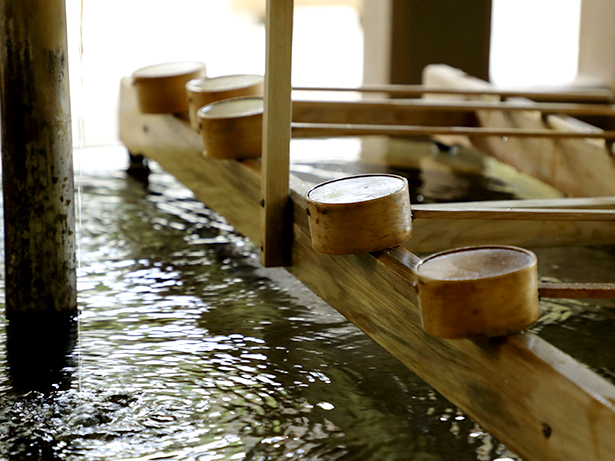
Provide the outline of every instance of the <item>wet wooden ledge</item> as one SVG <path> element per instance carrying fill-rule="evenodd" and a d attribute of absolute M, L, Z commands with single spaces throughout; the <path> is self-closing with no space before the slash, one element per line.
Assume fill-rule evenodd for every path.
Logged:
<path fill-rule="evenodd" d="M 426 334 L 421 327 L 413 270 L 416 258 L 403 248 L 356 256 L 329 256 L 312 250 L 303 195 L 309 186 L 291 175 L 290 181 L 293 216 L 292 264 L 287 270 L 456 405 L 460 407 L 487 430 L 527 460 L 562 460 L 615 459 L 615 387 L 564 353 L 533 334 L 527 333 L 489 340 L 442 340 Z M 169 115 L 144 115 L 137 112 L 130 84 L 123 84 L 121 93 L 120 138 L 132 153 L 145 155 L 155 161 L 193 191 L 207 206 L 223 215 L 237 230 L 258 244 L 260 236 L 260 165 L 258 161 L 213 160 L 203 157 L 201 139 L 184 121 Z"/>

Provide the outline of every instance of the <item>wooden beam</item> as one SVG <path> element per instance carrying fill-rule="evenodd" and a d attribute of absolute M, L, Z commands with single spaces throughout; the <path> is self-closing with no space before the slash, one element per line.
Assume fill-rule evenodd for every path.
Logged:
<path fill-rule="evenodd" d="M 523 247 L 546 247 L 580 245 L 610 245 L 615 243 L 615 226 L 610 222 L 550 221 L 478 220 L 443 219 L 421 219 L 413 222 L 413 233 L 411 238 L 403 244 L 404 248 L 417 253 L 426 253 L 440 251 L 450 248 L 456 248 L 474 245 L 492 244 L 515 245 Z"/>
<path fill-rule="evenodd" d="M 615 284 L 609 283 L 539 283 L 539 294 L 541 298 L 556 298 L 579 299 L 611 299 L 615 298 Z"/>
<path fill-rule="evenodd" d="M 267 0 L 266 29 L 267 35 L 263 127 L 261 222 L 261 263 L 266 267 L 290 265 L 290 241 L 292 237 L 289 208 L 289 153 L 291 114 L 291 68 L 293 13 L 293 0 Z"/>
<path fill-rule="evenodd" d="M 172 175 L 194 192 L 197 198 L 207 204 L 210 208 L 223 214 L 233 227 L 257 245 L 260 240 L 260 226 L 254 224 L 260 221 L 261 207 L 260 162 L 253 160 L 245 160 L 241 162 L 208 158 L 203 155 L 203 142 L 201 136 L 183 121 L 172 116 L 166 117 L 139 113 L 130 80 L 126 77 L 122 82 L 120 92 L 121 103 L 120 110 L 119 136 L 132 154 L 140 154 L 158 162 Z M 232 194 L 228 195 L 219 193 L 232 185 L 243 190 L 242 194 Z"/>
<path fill-rule="evenodd" d="M 528 247 L 540 247 L 578 245 L 601 245 L 615 243 L 615 230 L 610 222 L 558 221 L 542 220 L 538 221 L 434 219 L 418 219 L 413 222 L 413 237 L 402 245 L 409 250 L 418 253 L 439 251 L 448 248 L 454 248 L 480 244 L 504 244 Z M 484 201 L 451 204 L 447 203 L 437 204 L 412 204 L 413 213 L 420 213 L 425 210 L 475 209 L 496 209 L 522 207 L 526 209 L 538 208 L 558 210 L 563 208 L 570 209 L 577 208 L 611 210 L 615 209 L 615 197 L 599 197 L 597 198 L 576 198 L 552 199 Z"/>
<path fill-rule="evenodd" d="M 533 221 L 615 221 L 615 210 L 596 210 L 532 208 L 496 208 L 492 207 L 484 208 L 473 208 L 466 206 L 462 206 L 458 207 L 450 206 L 446 208 L 424 206 L 420 208 L 413 208 L 413 219 L 461 219 L 484 220 L 510 220 Z"/>
<path fill-rule="evenodd" d="M 568 209 L 615 209 L 615 197 L 596 197 L 541 199 L 527 199 L 522 201 L 517 199 L 509 200 L 477 201 L 471 202 L 449 203 L 419 204 L 412 205 L 413 210 L 432 209 L 439 209 L 443 210 L 463 208 L 538 208 L 559 209 L 563 208 Z"/>
<path fill-rule="evenodd" d="M 564 459 L 568 460 L 609 459 L 615 451 L 615 387 L 565 354 L 529 332 L 499 339 L 479 341 L 460 340 L 446 341 L 426 335 L 421 326 L 413 269 L 417 259 L 402 248 L 357 256 L 329 256 L 312 250 L 303 195 L 309 186 L 293 178 L 292 197 L 294 218 L 293 263 L 289 271 L 361 329 L 512 449 L 528 460 Z M 258 235 L 259 217 L 257 202 L 260 173 L 256 162 L 230 162 L 207 159 L 202 156 L 199 137 L 186 123 L 168 115 L 144 116 L 130 108 L 130 86 L 123 86 L 120 123 L 122 140 L 132 152 L 140 152 L 173 171 L 179 180 L 189 185 L 206 204 L 226 216 L 231 224 L 238 223 L 248 236 Z"/>
<path fill-rule="evenodd" d="M 544 101 L 558 101 L 596 103 L 609 103 L 613 101 L 613 92 L 608 88 L 568 89 L 555 89 L 551 88 L 534 89 L 530 88 L 518 89 L 493 86 L 482 89 L 460 88 L 445 88 L 429 87 L 421 84 L 411 85 L 373 84 L 354 88 L 350 87 L 293 87 L 293 90 L 298 92 L 305 91 L 346 92 L 369 93 L 384 93 L 398 98 L 419 97 L 425 95 L 488 96 L 497 96 L 501 98 L 519 97 Z"/>
<path fill-rule="evenodd" d="M 460 125 L 469 126 L 476 126 L 477 122 L 475 114 L 471 112 L 435 111 L 423 110 L 421 106 L 409 101 L 397 100 L 349 102 L 294 100 L 292 104 L 292 118 L 294 123 L 326 123 L 396 125 L 450 126 Z"/>
<path fill-rule="evenodd" d="M 597 116 L 607 116 L 611 117 L 615 116 L 615 105 L 609 104 L 566 103 L 556 102 L 547 103 L 541 102 L 533 102 L 520 100 L 510 101 L 448 101 L 426 100 L 418 99 L 404 101 L 408 106 L 414 106 L 416 110 L 439 111 L 461 111 L 463 112 L 481 110 L 508 111 L 534 111 L 546 114 L 584 115 Z"/>
<path fill-rule="evenodd" d="M 322 137 L 355 136 L 377 135 L 400 136 L 468 136 L 475 138 L 538 138 L 557 139 L 561 138 L 574 139 L 594 139 L 607 140 L 615 139 L 615 131 L 576 131 L 558 130 L 546 128 L 502 128 L 480 127 L 448 126 L 438 126 L 375 125 L 377 124 L 361 125 L 334 123 L 303 123 L 293 122 L 292 127 L 293 136 L 300 137 L 318 136 Z"/>
<path fill-rule="evenodd" d="M 461 101 L 415 100 L 326 101 L 307 100 L 294 99 L 292 105 L 292 118 L 294 123 L 310 123 L 318 125 L 295 125 L 294 136 L 317 136 L 315 130 L 339 128 L 341 127 L 327 127 L 321 124 L 345 124 L 344 130 L 377 129 L 368 125 L 381 125 L 383 130 L 391 130 L 388 126 L 455 127 L 475 127 L 479 125 L 476 114 L 477 110 L 512 111 L 532 111 L 544 114 L 563 114 L 605 116 L 615 116 L 615 105 L 599 104 L 554 103 Z M 544 130 L 546 136 L 561 137 L 581 137 L 579 133 L 571 134 L 563 134 L 559 132 Z M 594 130 L 590 137 L 609 137 L 609 132 L 601 135 L 599 130 Z M 361 127 L 348 127 L 348 125 L 364 125 Z M 520 130 L 514 130 L 515 135 L 519 136 Z M 509 136 L 513 130 L 506 130 Z M 344 132 L 337 131 L 341 134 L 353 134 Z M 564 130 L 565 133 L 570 133 L 570 130 Z"/>
<path fill-rule="evenodd" d="M 458 112 L 471 112 L 479 110 L 508 111 L 534 111 L 546 114 L 557 114 L 603 116 L 615 117 L 615 105 L 609 104 L 552 103 L 524 101 L 445 101 L 416 99 L 417 100 L 384 100 L 379 103 L 391 106 L 404 106 L 409 110 L 431 112 L 439 111 Z M 366 103 L 350 101 L 345 103 L 350 110 Z M 308 101 L 314 105 L 323 105 L 332 104 L 327 101 Z M 378 101 L 370 101 L 366 104 L 373 105 Z"/>

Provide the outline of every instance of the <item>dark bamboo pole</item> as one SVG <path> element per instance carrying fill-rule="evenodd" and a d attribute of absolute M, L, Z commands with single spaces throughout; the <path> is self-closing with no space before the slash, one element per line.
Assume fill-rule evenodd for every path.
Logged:
<path fill-rule="evenodd" d="M 33 349 L 31 356 L 26 354 L 35 375 L 37 365 L 45 369 L 62 365 L 49 363 L 61 357 L 46 357 L 53 352 L 60 352 L 71 344 L 69 339 L 77 312 L 76 291 L 75 232 L 72 143 L 69 88 L 65 0 L 0 0 L 0 75 L 3 195 L 4 199 L 6 312 L 10 328 L 7 345 L 11 368 L 11 351 L 25 347 Z"/>

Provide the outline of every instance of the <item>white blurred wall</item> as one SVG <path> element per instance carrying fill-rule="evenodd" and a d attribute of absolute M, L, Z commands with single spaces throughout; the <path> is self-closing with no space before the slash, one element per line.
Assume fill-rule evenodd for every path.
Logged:
<path fill-rule="evenodd" d="M 197 60 L 205 62 L 209 76 L 242 73 L 265 73 L 265 29 L 257 8 L 237 9 L 231 0 L 180 0 L 176 2 L 157 0 L 110 0 L 94 2 L 67 0 L 67 12 L 69 27 L 69 58 L 75 147 L 115 144 L 119 143 L 117 125 L 118 97 L 120 79 L 143 66 L 170 61 Z M 362 80 L 363 43 L 359 11 L 345 0 L 339 2 L 329 1 L 329 6 L 313 4 L 317 0 L 301 0 L 295 8 L 293 55 L 293 85 L 359 85 Z"/>
<path fill-rule="evenodd" d="M 70 68 L 75 147 L 119 144 L 117 124 L 119 80 L 139 67 L 162 62 L 188 60 L 205 61 L 210 76 L 238 73 L 265 73 L 265 34 L 263 20 L 265 0 L 180 0 L 173 2 L 158 0 L 113 0 L 99 1 L 67 0 L 69 31 Z M 577 70 L 580 0 L 493 0 L 491 71 L 493 82 L 504 85 L 538 85 L 566 83 L 574 79 Z M 376 20 L 379 15 L 362 9 L 362 0 L 295 0 L 293 59 L 293 84 L 304 86 L 357 86 L 363 81 L 363 39 L 362 20 Z M 381 73 L 375 72 L 376 77 L 365 75 L 373 83 Z M 375 46 L 386 47 L 387 40 L 382 40 Z M 378 58 L 378 49 L 370 52 Z M 362 13 L 370 16 L 362 19 Z"/>

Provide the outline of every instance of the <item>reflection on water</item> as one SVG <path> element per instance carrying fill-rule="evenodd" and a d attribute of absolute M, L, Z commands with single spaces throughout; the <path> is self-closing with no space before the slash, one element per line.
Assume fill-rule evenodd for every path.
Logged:
<path fill-rule="evenodd" d="M 615 300 L 543 300 L 541 304 L 542 314 L 541 322 L 533 329 L 542 337 L 613 383 L 615 383 L 615 351 L 612 333 L 615 327 Z M 611 283 L 615 277 L 615 247 L 566 248 L 568 249 L 547 248 L 535 249 L 538 258 L 540 278 L 547 282 L 582 282 Z"/>
<path fill-rule="evenodd" d="M 282 270 L 265 270 L 259 266 L 255 247 L 155 165 L 147 188 L 123 173 L 126 152 L 110 148 L 86 151 L 94 168 L 75 178 L 81 195 L 79 294 L 79 339 L 68 389 L 22 393 L 12 387 L 5 363 L 0 364 L 0 453 L 8 459 L 78 459 L 319 460 L 498 460 L 518 459 L 415 375 Z M 450 180 L 475 183 L 477 176 L 448 175 Z M 0 357 L 5 358 L 5 332 L 2 324 Z M 423 190 L 424 200 L 437 200 Z M 320 168 L 313 164 L 308 175 Z"/>
<path fill-rule="evenodd" d="M 385 172 L 404 176 L 408 179 L 412 203 L 453 202 L 538 198 L 558 198 L 564 196 L 561 192 L 507 165 L 467 147 L 423 140 L 371 136 L 362 138 L 312 139 L 294 139 L 291 144 L 291 170 L 305 181 L 315 183 L 351 174 L 380 173 Z"/>

